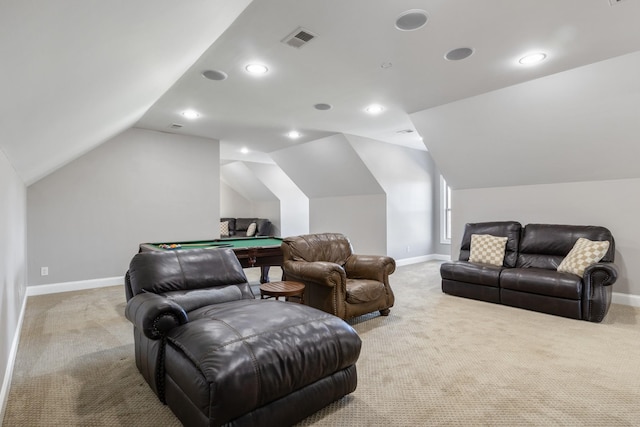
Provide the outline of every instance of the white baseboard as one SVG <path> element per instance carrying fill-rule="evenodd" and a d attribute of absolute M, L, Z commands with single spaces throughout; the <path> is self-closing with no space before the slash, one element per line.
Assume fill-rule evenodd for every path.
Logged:
<path fill-rule="evenodd" d="M 2 425 L 2 420 L 3 420 L 11 384 L 12 376 L 16 357 L 20 339 L 22 325 L 26 307 L 27 299 L 27 295 L 25 294 L 20 312 L 9 355 L 2 385 L 0 392 L 0 425 Z"/>
<path fill-rule="evenodd" d="M 396 260 L 396 266 L 404 266 L 424 262 L 435 260 L 444 261 L 449 261 L 451 256 L 439 254 L 430 254 L 432 255 L 427 255 L 416 257 Z"/>
<path fill-rule="evenodd" d="M 42 285 L 32 285 L 27 287 L 27 296 L 32 296 L 49 294 L 81 290 L 104 287 L 120 285 L 124 283 L 124 276 L 115 277 L 78 281 L 57 283 Z"/>
<path fill-rule="evenodd" d="M 625 305 L 636 307 L 640 307 L 640 295 L 625 294 L 613 292 L 612 295 L 612 303 L 620 304 Z"/>

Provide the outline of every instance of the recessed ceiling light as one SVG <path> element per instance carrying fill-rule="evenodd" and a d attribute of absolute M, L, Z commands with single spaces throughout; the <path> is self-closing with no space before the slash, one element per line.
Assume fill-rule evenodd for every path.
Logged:
<path fill-rule="evenodd" d="M 518 62 L 523 65 L 531 65 L 539 63 L 544 60 L 545 60 L 547 56 L 545 53 L 541 52 L 537 52 L 529 54 L 528 54 L 520 58 Z"/>
<path fill-rule="evenodd" d="M 473 54 L 474 50 L 470 48 L 466 47 L 454 49 L 445 54 L 445 58 L 448 60 L 455 61 L 465 59 Z"/>
<path fill-rule="evenodd" d="M 423 10 L 416 9 L 412 9 L 404 12 L 396 19 L 395 27 L 399 30 L 404 31 L 411 31 L 416 30 L 422 27 L 427 23 L 428 17 L 427 13 Z"/>
<path fill-rule="evenodd" d="M 222 71 L 218 70 L 206 70 L 202 72 L 202 76 L 206 78 L 211 80 L 218 81 L 225 80 L 228 76 L 227 74 Z"/>
<path fill-rule="evenodd" d="M 242 147 L 240 150 L 241 153 L 243 154 L 247 154 L 249 153 L 249 149 L 245 147 Z"/>
<path fill-rule="evenodd" d="M 377 114 L 381 113 L 384 109 L 381 105 L 375 104 L 369 105 L 371 106 L 366 107 L 365 111 L 370 114 Z"/>
<path fill-rule="evenodd" d="M 324 111 L 332 108 L 332 105 L 325 103 L 317 103 L 319 104 L 315 104 L 314 107 L 315 109 Z"/>
<path fill-rule="evenodd" d="M 197 111 L 190 109 L 188 110 L 186 110 L 181 113 L 184 117 L 190 119 L 194 119 L 200 117 L 200 113 L 197 112 Z"/>
<path fill-rule="evenodd" d="M 300 137 L 302 135 L 297 131 L 293 130 L 289 132 L 288 131 L 287 136 L 292 139 L 296 139 Z"/>
<path fill-rule="evenodd" d="M 268 69 L 265 65 L 261 64 L 253 63 L 255 64 L 250 64 L 245 67 L 245 68 L 248 72 L 252 74 L 257 75 L 265 74 L 268 70 Z"/>

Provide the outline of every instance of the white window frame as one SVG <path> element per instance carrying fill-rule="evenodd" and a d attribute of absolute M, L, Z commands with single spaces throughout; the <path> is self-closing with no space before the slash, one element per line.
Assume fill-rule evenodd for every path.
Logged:
<path fill-rule="evenodd" d="M 441 210 L 440 215 L 441 219 L 440 236 L 440 240 L 442 244 L 451 244 L 451 188 L 447 185 L 446 181 L 442 175 L 440 175 L 440 194 L 441 204 L 440 202 Z"/>

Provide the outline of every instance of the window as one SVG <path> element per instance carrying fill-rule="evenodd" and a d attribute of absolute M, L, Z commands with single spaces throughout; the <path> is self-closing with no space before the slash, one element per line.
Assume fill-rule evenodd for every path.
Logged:
<path fill-rule="evenodd" d="M 444 177 L 440 176 L 441 186 L 441 243 L 451 243 L 451 190 L 449 186 L 448 186 Z"/>

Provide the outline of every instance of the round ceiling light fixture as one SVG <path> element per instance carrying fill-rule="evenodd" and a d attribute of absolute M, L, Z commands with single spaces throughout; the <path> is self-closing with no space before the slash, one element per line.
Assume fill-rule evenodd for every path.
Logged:
<path fill-rule="evenodd" d="M 293 130 L 289 132 L 288 131 L 287 136 L 292 139 L 296 139 L 300 137 L 302 135 L 297 131 Z"/>
<path fill-rule="evenodd" d="M 332 106 L 331 104 L 323 103 L 319 103 L 314 105 L 314 108 L 318 110 L 324 111 L 329 110 L 333 107 Z"/>
<path fill-rule="evenodd" d="M 228 75 L 224 72 L 219 70 L 206 70 L 201 73 L 203 77 L 204 77 L 210 80 L 219 81 L 227 79 Z"/>
<path fill-rule="evenodd" d="M 461 47 L 463 48 L 457 48 L 450 51 L 445 54 L 445 59 L 452 61 L 462 60 L 467 58 L 473 54 L 474 50 L 471 48 L 465 47 Z"/>
<path fill-rule="evenodd" d="M 365 110 L 366 112 L 373 115 L 380 114 L 384 109 L 385 108 L 380 105 L 376 104 L 373 104 L 365 108 Z"/>
<path fill-rule="evenodd" d="M 423 10 L 417 9 L 412 9 L 406 11 L 399 15 L 395 22 L 395 26 L 398 30 L 403 31 L 413 31 L 418 29 L 422 27 L 427 23 L 428 17 L 427 13 Z"/>
<path fill-rule="evenodd" d="M 200 113 L 199 113 L 196 111 L 191 109 L 187 109 L 189 110 L 186 110 L 181 113 L 185 118 L 190 119 L 195 119 L 199 117 L 200 117 Z"/>
<path fill-rule="evenodd" d="M 247 154 L 249 153 L 249 149 L 246 147 L 242 147 L 240 150 L 241 153 L 243 154 Z"/>
<path fill-rule="evenodd" d="M 547 54 L 543 52 L 534 52 L 536 53 L 531 53 L 526 55 L 522 57 L 518 60 L 519 64 L 526 65 L 532 65 L 537 64 L 541 62 L 547 58 Z"/>
<path fill-rule="evenodd" d="M 266 65 L 255 63 L 251 63 L 253 64 L 249 64 L 245 67 L 246 71 L 254 75 L 261 75 L 267 73 L 268 69 Z"/>

